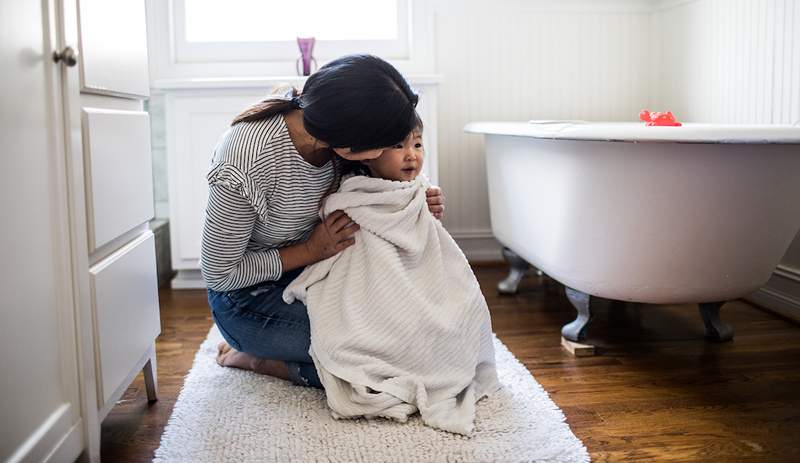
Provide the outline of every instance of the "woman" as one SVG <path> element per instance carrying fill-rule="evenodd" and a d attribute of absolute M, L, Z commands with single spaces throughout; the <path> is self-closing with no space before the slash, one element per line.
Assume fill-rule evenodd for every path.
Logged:
<path fill-rule="evenodd" d="M 319 223 L 318 214 L 321 199 L 339 186 L 339 157 L 349 160 L 377 159 L 383 150 L 402 141 L 415 125 L 417 97 L 397 70 L 385 61 L 370 55 L 350 55 L 330 62 L 308 78 L 301 96 L 293 90 L 290 98 L 274 98 L 263 101 L 236 117 L 216 148 L 209 176 L 209 197 L 202 242 L 201 270 L 207 285 L 213 317 L 226 342 L 220 344 L 217 362 L 223 366 L 241 368 L 289 380 L 299 385 L 322 387 L 309 354 L 310 328 L 306 307 L 301 303 L 285 304 L 282 299 L 282 291 L 306 266 L 332 256 L 353 244 L 353 234 L 359 229 L 343 212 L 337 211 Z M 427 192 L 429 209 L 439 219 L 444 212 L 444 199 L 440 189 L 433 187 Z"/>

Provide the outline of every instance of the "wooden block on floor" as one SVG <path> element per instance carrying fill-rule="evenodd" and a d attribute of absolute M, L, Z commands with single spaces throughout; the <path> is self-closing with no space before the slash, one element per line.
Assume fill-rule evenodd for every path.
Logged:
<path fill-rule="evenodd" d="M 561 345 L 569 352 L 573 355 L 577 357 L 581 357 L 594 356 L 596 352 L 595 351 L 595 347 L 591 345 L 578 343 L 568 340 L 562 336 L 561 339 Z"/>

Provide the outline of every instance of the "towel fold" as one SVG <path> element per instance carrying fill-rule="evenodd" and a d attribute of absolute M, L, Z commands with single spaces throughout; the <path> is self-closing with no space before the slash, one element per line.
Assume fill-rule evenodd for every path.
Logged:
<path fill-rule="evenodd" d="M 430 183 L 422 176 L 411 182 L 400 182 L 360 176 L 345 179 L 339 191 L 326 199 L 322 212 L 325 216 L 336 210 L 342 210 L 361 227 L 354 235 L 355 244 L 334 256 L 308 267 L 286 289 L 282 297 L 288 302 L 298 299 L 306 303 L 311 324 L 311 354 L 334 416 L 338 418 L 379 416 L 404 421 L 418 409 L 424 424 L 459 434 L 469 434 L 473 428 L 476 401 L 498 388 L 489 312 L 477 281 L 465 257 L 452 238 L 428 210 L 425 193 Z"/>

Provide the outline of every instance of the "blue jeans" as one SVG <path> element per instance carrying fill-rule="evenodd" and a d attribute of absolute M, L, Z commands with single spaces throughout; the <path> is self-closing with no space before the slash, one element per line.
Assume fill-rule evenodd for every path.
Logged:
<path fill-rule="evenodd" d="M 306 306 L 298 301 L 288 305 L 283 301 L 282 294 L 285 288 L 303 269 L 286 272 L 278 281 L 266 281 L 249 287 L 236 290 L 219 292 L 209 289 L 208 296 L 214 320 L 223 337 L 232 348 L 262 358 L 285 361 L 291 381 L 298 385 L 322 388 L 316 369 L 308 352 L 310 345 L 310 325 Z"/>

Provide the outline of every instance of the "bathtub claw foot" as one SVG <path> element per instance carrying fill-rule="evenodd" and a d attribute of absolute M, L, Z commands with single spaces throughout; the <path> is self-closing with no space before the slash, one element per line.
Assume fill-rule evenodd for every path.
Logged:
<path fill-rule="evenodd" d="M 703 303 L 699 304 L 700 312 L 705 325 L 706 335 L 707 338 L 718 342 L 724 342 L 732 340 L 734 333 L 732 327 L 722 321 L 719 316 L 720 309 L 725 302 L 717 302 L 713 303 Z"/>
<path fill-rule="evenodd" d="M 591 299 L 590 295 L 565 286 L 565 292 L 567 297 L 578 313 L 577 318 L 569 324 L 563 326 L 561 331 L 563 337 L 571 341 L 576 342 L 582 341 L 586 336 L 587 326 L 591 319 L 591 314 L 590 309 Z"/>
<path fill-rule="evenodd" d="M 519 284 L 525 273 L 530 266 L 527 262 L 518 255 L 505 246 L 502 251 L 503 256 L 510 266 L 510 270 L 508 276 L 503 280 L 498 283 L 498 291 L 502 294 L 516 294 Z"/>

